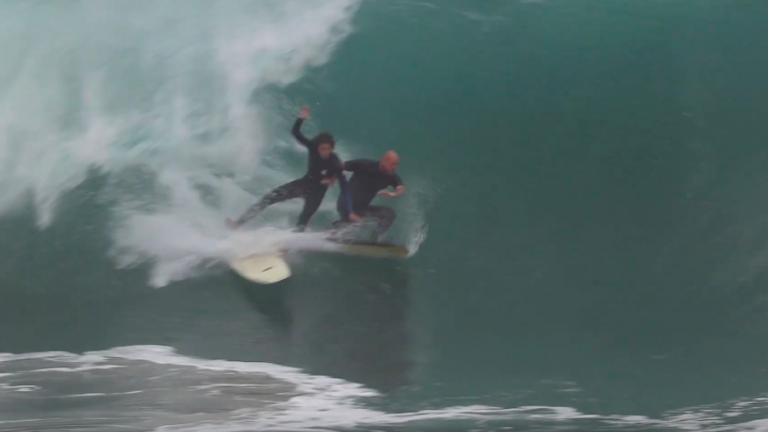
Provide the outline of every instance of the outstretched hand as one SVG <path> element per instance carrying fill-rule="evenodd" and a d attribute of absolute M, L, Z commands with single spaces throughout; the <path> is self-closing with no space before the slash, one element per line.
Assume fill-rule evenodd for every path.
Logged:
<path fill-rule="evenodd" d="M 398 198 L 404 194 L 405 192 L 405 188 L 403 185 L 399 185 L 395 190 L 395 192 L 390 192 L 386 190 L 382 190 L 378 192 L 378 195 L 384 198 Z"/>
<path fill-rule="evenodd" d="M 303 106 L 300 112 L 300 118 L 304 120 L 306 120 L 310 115 L 310 110 L 308 106 Z"/>

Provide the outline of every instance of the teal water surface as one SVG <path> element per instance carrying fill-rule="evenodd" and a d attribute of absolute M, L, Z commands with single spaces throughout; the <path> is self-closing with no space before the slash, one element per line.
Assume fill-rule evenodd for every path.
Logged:
<path fill-rule="evenodd" d="M 381 393 L 362 405 L 383 414 L 372 420 L 313 424 L 320 430 L 486 430 L 543 428 L 657 430 L 728 428 L 758 431 L 768 411 L 764 407 L 768 350 L 764 291 L 768 277 L 767 170 L 768 59 L 767 6 L 760 2 L 551 0 L 547 1 L 372 1 L 327 3 L 309 14 L 299 2 L 244 6 L 242 23 L 224 7 L 192 2 L 180 13 L 189 20 L 178 40 L 148 38 L 146 56 L 177 56 L 185 60 L 152 70 L 129 64 L 118 68 L 120 43 L 80 56 L 104 61 L 108 83 L 144 89 L 135 96 L 112 95 L 103 111 L 119 114 L 125 105 L 143 106 L 157 89 L 168 89 L 164 74 L 180 74 L 176 97 L 200 102 L 186 114 L 216 117 L 219 92 L 247 100 L 245 122 L 188 131 L 184 139 L 204 143 L 200 148 L 164 147 L 174 136 L 153 137 L 142 116 L 128 128 L 130 137 L 108 148 L 146 158 L 121 170 L 111 154 L 94 164 L 102 169 L 60 195 L 50 225 L 40 227 L 40 200 L 9 207 L 2 222 L 3 287 L 0 291 L 0 351 L 19 354 L 53 351 L 82 352 L 137 345 L 168 346 L 187 356 L 300 367 L 306 374 L 336 377 Z M 207 255 L 227 233 L 210 228 L 304 168 L 302 153 L 293 152 L 287 130 L 302 103 L 313 108 L 308 134 L 323 129 L 336 134 L 343 158 L 377 158 L 389 149 L 397 150 L 408 196 L 392 204 L 399 211 L 394 236 L 419 245 L 417 254 L 404 262 L 322 255 L 292 257 L 294 276 L 282 286 L 256 288 L 204 259 L 187 269 L 184 256 Z M 231 68 L 300 57 L 308 41 L 328 38 L 321 20 L 350 20 L 326 59 L 311 61 L 291 78 L 294 69 L 266 68 L 259 80 L 237 73 L 223 81 L 195 60 L 221 48 L 223 29 L 238 24 L 248 36 L 247 12 L 275 26 L 276 36 L 229 41 L 235 55 Z M 16 17 L 37 22 L 53 5 L 19 2 Z M 67 13 L 72 19 L 118 13 L 83 1 Z M 4 166 L 26 137 L 11 125 L 6 127 Z M 261 158 L 249 159 L 251 144 L 230 130 L 246 124 L 255 129 Z M 319 230 L 334 220 L 335 190 L 311 225 Z M 7 84 L 3 105 L 13 108 L 26 87 Z M 292 224 L 300 204 L 281 204 L 281 228 Z M 130 13 L 174 17 L 160 5 L 145 4 Z M 165 152 L 185 162 L 162 171 Z M 234 426 L 238 417 L 223 410 L 222 431 Z M 155 287 L 153 275 L 164 269 L 175 276 Z M 62 67 L 79 57 L 59 51 Z M 47 166 L 34 166 L 29 177 L 43 177 Z M 21 81 L 30 67 L 6 74 Z M 63 157 L 52 170 L 78 161 Z M 181 177 L 196 185 L 188 189 L 178 186 Z M 198 29 L 211 13 L 214 26 Z M 296 24 L 285 16 L 308 14 Z"/>

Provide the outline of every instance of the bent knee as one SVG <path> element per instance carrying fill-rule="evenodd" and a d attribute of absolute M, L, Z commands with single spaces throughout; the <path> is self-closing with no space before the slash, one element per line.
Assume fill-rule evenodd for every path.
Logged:
<path fill-rule="evenodd" d="M 389 225 L 391 225 L 395 219 L 397 215 L 395 210 L 389 208 L 385 208 L 379 213 L 378 218 L 381 222 L 382 223 Z"/>

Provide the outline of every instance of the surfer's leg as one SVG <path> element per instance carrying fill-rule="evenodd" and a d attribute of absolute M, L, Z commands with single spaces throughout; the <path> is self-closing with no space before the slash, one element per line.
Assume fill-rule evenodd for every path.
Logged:
<path fill-rule="evenodd" d="M 303 195 L 304 185 L 304 179 L 302 178 L 277 187 L 261 198 L 261 200 L 248 209 L 236 222 L 237 226 L 240 226 L 257 216 L 258 214 L 269 206 L 273 204 L 301 197 Z"/>
<path fill-rule="evenodd" d="M 379 240 L 391 227 L 396 217 L 396 213 L 395 210 L 389 207 L 375 206 L 369 206 L 366 212 L 366 217 L 368 217 L 376 220 L 377 224 L 374 235 Z"/>
<path fill-rule="evenodd" d="M 343 229 L 350 225 L 349 217 L 346 205 L 341 199 L 337 201 L 337 211 L 339 215 L 340 219 L 336 221 L 332 222 L 333 231 L 332 234 L 336 234 L 338 230 Z"/>
<path fill-rule="evenodd" d="M 324 198 L 327 188 L 325 187 L 315 187 L 307 189 L 304 196 L 305 203 L 297 223 L 295 231 L 303 232 L 309 221 L 319 208 Z"/>
<path fill-rule="evenodd" d="M 337 204 L 336 208 L 339 215 L 340 219 L 337 223 L 344 223 L 349 222 L 349 215 L 347 206 L 346 202 L 341 199 L 337 200 Z"/>

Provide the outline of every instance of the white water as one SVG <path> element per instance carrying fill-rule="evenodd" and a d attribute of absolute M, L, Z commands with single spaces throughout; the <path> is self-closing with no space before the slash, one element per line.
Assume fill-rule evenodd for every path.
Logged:
<path fill-rule="evenodd" d="M 339 43 L 348 35 L 359 0 L 265 0 L 255 1 L 171 0 L 49 1 L 4 1 L 0 6 L 0 131 L 0 217 L 33 204 L 38 226 L 44 229 L 54 222 L 61 196 L 83 182 L 91 169 L 110 176 L 105 197 L 116 203 L 110 232 L 115 247 L 110 251 L 119 265 L 131 265 L 149 260 L 155 265 L 150 282 L 157 287 L 190 276 L 201 264 L 225 257 L 246 238 L 253 248 L 268 247 L 276 242 L 263 237 L 268 232 L 233 238 L 223 225 L 223 218 L 239 216 L 264 191 L 300 174 L 279 163 L 276 152 L 297 149 L 286 132 L 299 107 L 284 102 L 256 103 L 251 100 L 252 92 L 295 82 L 308 68 L 328 62 Z M 273 226 L 288 228 L 300 202 L 271 210 Z"/>
<path fill-rule="evenodd" d="M 724 421 L 764 407 L 766 399 L 738 400 L 715 407 L 706 406 L 673 412 L 658 420 L 642 416 L 624 415 L 603 416 L 583 413 L 568 407 L 524 406 L 508 409 L 480 405 L 458 406 L 401 413 L 391 413 L 364 407 L 362 403 L 378 394 L 357 384 L 329 377 L 310 375 L 293 368 L 271 364 L 201 359 L 178 354 L 171 348 L 160 346 L 129 346 L 81 354 L 50 352 L 23 354 L 0 354 L 0 404 L 8 409 L 0 412 L 0 430 L 20 428 L 26 430 L 64 425 L 79 430 L 89 426 L 99 426 L 98 430 L 216 431 L 337 430 L 344 428 L 374 428 L 385 426 L 415 427 L 407 430 L 440 430 L 444 427 L 465 427 L 469 430 L 508 429 L 516 425 L 537 423 L 548 428 L 558 428 L 573 422 L 586 422 L 583 429 L 626 426 L 630 431 L 642 426 L 650 430 L 703 430 L 740 430 L 739 426 L 725 428 Z M 756 422 L 741 423 L 742 430 L 761 430 Z M 47 404 L 48 410 L 39 411 L 34 401 Z M 81 401 L 74 405 L 65 401 L 76 397 Z"/>

